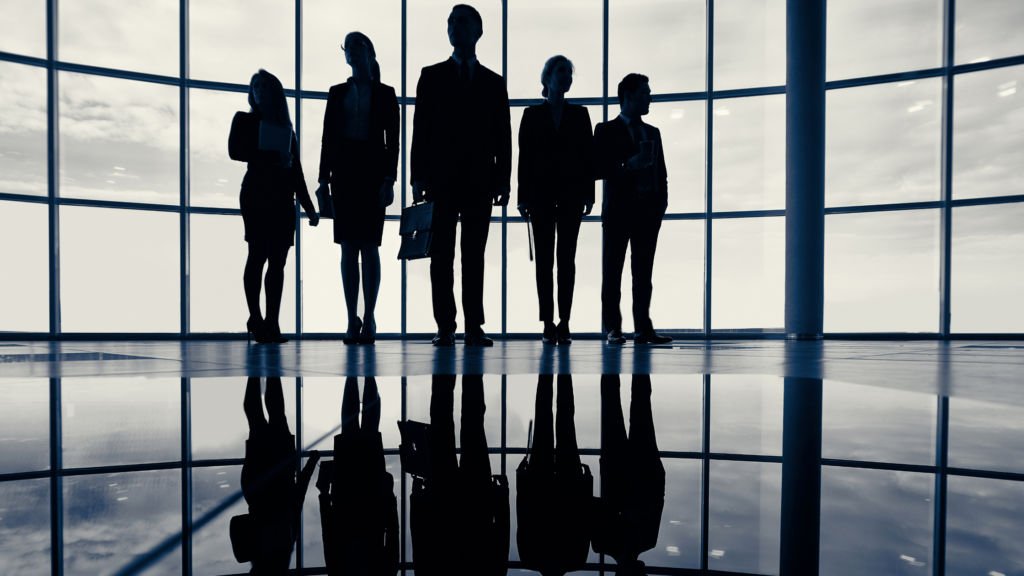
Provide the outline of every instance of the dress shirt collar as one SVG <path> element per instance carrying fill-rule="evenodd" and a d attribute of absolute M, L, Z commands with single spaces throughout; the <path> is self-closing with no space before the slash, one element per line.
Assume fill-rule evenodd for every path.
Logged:
<path fill-rule="evenodd" d="M 478 61 L 477 57 L 473 56 L 467 60 L 470 70 L 471 77 L 475 71 L 475 67 Z M 461 68 L 461 66 L 463 59 L 458 56 L 453 51 L 452 58 L 456 62 L 457 68 Z"/>

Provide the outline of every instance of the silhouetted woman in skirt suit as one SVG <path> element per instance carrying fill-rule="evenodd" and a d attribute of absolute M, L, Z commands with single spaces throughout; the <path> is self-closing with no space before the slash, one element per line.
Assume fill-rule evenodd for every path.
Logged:
<path fill-rule="evenodd" d="M 282 343 L 288 341 L 281 336 L 279 317 L 284 281 L 284 268 L 296 229 L 295 199 L 296 195 L 309 217 L 311 227 L 317 225 L 319 217 L 313 205 L 304 181 L 295 136 L 281 83 L 275 76 L 262 69 L 251 78 L 248 97 L 251 109 L 249 113 L 240 112 L 235 115 L 229 139 L 229 155 L 233 160 L 247 162 L 247 170 L 241 186 L 240 205 L 248 248 L 248 255 L 243 278 L 246 300 L 250 314 L 246 329 L 260 342 Z M 291 134 L 290 152 L 259 149 L 260 122 L 286 128 Z M 266 317 L 260 314 L 260 284 L 264 265 L 268 265 L 265 278 L 266 296 Z"/>

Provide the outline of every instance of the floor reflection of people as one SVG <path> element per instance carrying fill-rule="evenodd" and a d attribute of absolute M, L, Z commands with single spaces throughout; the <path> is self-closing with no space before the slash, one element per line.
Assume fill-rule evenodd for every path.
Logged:
<path fill-rule="evenodd" d="M 602 416 L 601 472 L 602 496 L 598 501 L 596 529 L 593 538 L 593 551 L 613 557 L 618 565 L 617 574 L 628 576 L 646 574 L 644 562 L 638 560 L 639 554 L 656 547 L 665 499 L 665 470 L 660 459 L 653 421 L 651 399 L 651 380 L 649 375 L 633 375 L 631 387 L 630 428 L 627 436 L 621 402 L 619 375 L 605 375 L 601 378 Z"/>
<path fill-rule="evenodd" d="M 386 469 L 382 439 L 379 429 L 381 405 L 374 377 L 365 377 L 362 407 L 362 424 L 359 420 L 360 407 L 357 379 L 349 376 L 346 381 L 341 411 L 342 417 L 342 433 L 334 437 L 335 460 L 322 463 L 316 486 L 321 491 L 319 496 L 325 559 L 329 576 L 395 576 L 399 567 L 399 530 L 397 501 L 393 491 L 394 478 Z"/>
<path fill-rule="evenodd" d="M 567 572 L 584 569 L 590 548 L 590 511 L 593 494 L 593 479 L 588 468 L 581 463 L 576 437 L 574 418 L 575 409 L 571 375 L 558 375 L 557 418 L 552 418 L 553 375 L 539 375 L 535 405 L 536 432 L 530 456 L 524 458 L 517 471 L 516 505 L 517 513 L 517 545 L 523 568 L 540 572 L 544 576 L 561 576 Z M 557 447 L 554 441 L 557 430 Z"/>
<path fill-rule="evenodd" d="M 250 432 L 241 473 L 241 486 L 249 511 L 248 515 L 232 517 L 230 537 L 236 557 L 240 562 L 249 561 L 252 565 L 251 574 L 272 575 L 285 574 L 288 569 L 293 548 L 299 533 L 300 515 L 307 487 L 319 457 L 318 451 L 311 451 L 310 457 L 296 480 L 295 467 L 296 449 L 294 436 L 290 432 L 285 414 L 283 389 L 280 378 L 270 377 L 266 379 L 265 399 L 267 416 L 264 416 L 263 405 L 260 396 L 260 377 L 250 377 L 247 382 L 243 405 Z"/>
<path fill-rule="evenodd" d="M 482 375 L 463 375 L 462 382 L 461 459 L 457 459 L 455 443 L 454 408 L 455 375 L 434 375 L 432 382 L 429 434 L 432 476 L 429 480 L 415 478 L 411 498 L 411 525 L 413 560 L 417 576 L 452 575 L 506 575 L 509 555 L 510 515 L 507 478 L 503 475 L 492 476 L 484 428 L 485 407 Z"/>

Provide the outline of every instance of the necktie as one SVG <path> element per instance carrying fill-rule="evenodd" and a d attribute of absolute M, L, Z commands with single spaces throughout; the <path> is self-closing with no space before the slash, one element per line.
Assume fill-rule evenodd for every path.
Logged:
<path fill-rule="evenodd" d="M 460 67 L 460 81 L 463 88 L 467 88 L 470 84 L 471 78 L 470 73 L 470 69 L 469 64 L 467 60 L 463 60 Z"/>

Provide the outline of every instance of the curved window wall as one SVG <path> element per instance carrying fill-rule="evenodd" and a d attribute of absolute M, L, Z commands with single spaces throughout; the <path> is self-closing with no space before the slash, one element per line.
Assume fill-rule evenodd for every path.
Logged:
<path fill-rule="evenodd" d="M 446 59 L 451 51 L 443 32 L 451 3 L 423 0 L 364 3 L 317 0 L 202 1 L 164 0 L 123 7 L 108 0 L 7 3 L 0 15 L 0 120 L 0 213 L 15 241 L 4 245 L 4 260 L 22 281 L 0 288 L 4 309 L 0 331 L 70 336 L 76 333 L 195 337 L 240 331 L 246 315 L 240 279 L 245 253 L 236 197 L 244 166 L 227 158 L 225 144 L 233 112 L 247 109 L 246 81 L 261 66 L 278 75 L 286 88 L 310 189 L 315 188 L 319 136 L 328 88 L 349 76 L 340 45 L 348 27 L 373 38 L 384 81 L 400 94 L 403 150 L 399 197 L 387 212 L 377 330 L 383 335 L 425 335 L 433 332 L 427 263 L 397 261 L 397 219 L 409 200 L 408 153 L 419 68 Z M 1024 48 L 1019 35 L 1024 9 L 1012 0 L 947 3 L 942 0 L 832 0 L 827 8 L 825 333 L 913 333 L 925 336 L 1024 332 L 1014 297 L 1024 286 L 1024 237 L 1014 216 L 1024 205 Z M 785 2 L 781 0 L 580 0 L 551 2 L 481 0 L 484 34 L 477 49 L 481 63 L 506 76 L 516 134 L 524 107 L 540 103 L 540 70 L 549 56 L 564 53 L 577 65 L 570 100 L 587 106 L 594 124 L 618 115 L 617 82 L 631 70 L 649 75 L 655 102 L 647 119 L 663 133 L 671 194 L 656 264 L 652 312 L 659 329 L 698 337 L 782 333 L 784 305 L 785 125 Z M 331 337 L 345 329 L 338 251 L 327 226 L 301 226 L 288 264 L 282 328 L 309 337 Z M 514 210 L 495 209 L 488 244 L 485 286 L 486 330 L 497 336 L 539 332 L 533 265 L 527 258 L 526 226 Z M 598 204 L 581 229 L 574 332 L 600 332 L 600 183 L 596 183 Z M 622 306 L 631 306 L 626 275 Z"/>

